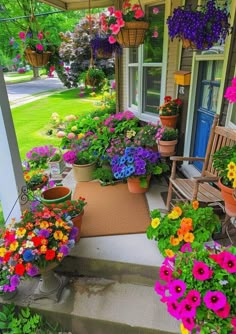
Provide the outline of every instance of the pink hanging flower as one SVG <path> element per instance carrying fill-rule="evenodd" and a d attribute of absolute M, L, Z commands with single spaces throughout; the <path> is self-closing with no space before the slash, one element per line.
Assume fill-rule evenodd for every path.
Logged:
<path fill-rule="evenodd" d="M 186 288 L 186 283 L 184 281 L 180 280 L 174 280 L 169 283 L 169 291 L 171 295 L 174 299 L 177 299 L 183 296 L 185 292 Z"/>
<path fill-rule="evenodd" d="M 159 35 L 157 30 L 154 30 L 153 33 L 152 37 L 154 38 L 158 38 L 158 34 Z"/>
<path fill-rule="evenodd" d="M 230 313 L 230 307 L 229 303 L 226 303 L 223 308 L 220 309 L 215 311 L 216 315 L 220 317 L 221 318 L 228 318 L 228 317 Z"/>
<path fill-rule="evenodd" d="M 44 49 L 43 45 L 41 44 L 36 44 L 36 50 L 41 51 L 45 50 Z"/>
<path fill-rule="evenodd" d="M 42 40 L 43 38 L 44 37 L 42 32 L 39 32 L 37 36 L 39 40 Z"/>
<path fill-rule="evenodd" d="M 111 35 L 110 35 L 108 39 L 110 44 L 114 44 L 116 41 L 115 37 Z"/>
<path fill-rule="evenodd" d="M 26 36 L 25 32 L 19 32 L 19 38 L 23 41 L 25 41 L 26 37 Z"/>
<path fill-rule="evenodd" d="M 153 10 L 153 14 L 158 14 L 159 12 L 159 8 L 158 7 L 154 7 Z"/>
<path fill-rule="evenodd" d="M 213 274 L 213 271 L 203 262 L 201 262 L 195 261 L 193 268 L 193 275 L 195 279 L 202 281 L 207 280 L 211 278 Z"/>
<path fill-rule="evenodd" d="M 236 101 L 236 77 L 234 77 L 232 81 L 232 86 L 229 86 L 226 90 L 224 97 L 230 102 L 228 103 L 235 103 Z"/>
<path fill-rule="evenodd" d="M 223 308 L 225 305 L 227 301 L 227 299 L 224 293 L 220 291 L 208 291 L 203 298 L 206 307 L 214 311 L 217 311 Z"/>

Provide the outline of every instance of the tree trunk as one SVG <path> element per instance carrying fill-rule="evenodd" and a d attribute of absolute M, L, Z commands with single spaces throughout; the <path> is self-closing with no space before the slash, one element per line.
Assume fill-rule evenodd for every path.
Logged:
<path fill-rule="evenodd" d="M 39 73 L 39 69 L 37 67 L 33 67 L 33 79 L 39 79 L 40 77 Z"/>

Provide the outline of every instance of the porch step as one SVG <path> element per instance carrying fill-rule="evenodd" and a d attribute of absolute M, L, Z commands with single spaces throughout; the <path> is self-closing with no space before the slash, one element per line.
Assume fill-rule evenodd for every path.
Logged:
<path fill-rule="evenodd" d="M 65 333 L 82 334 L 168 334 L 179 333 L 179 323 L 169 316 L 165 305 L 160 302 L 152 287 L 127 283 L 120 283 L 116 281 L 102 278 L 81 277 L 74 279 L 63 291 L 60 302 L 56 303 L 50 299 L 33 300 L 31 295 L 38 283 L 39 278 L 35 278 L 24 282 L 20 285 L 18 294 L 12 301 L 20 306 L 28 306 L 37 312 L 43 314 L 47 319 L 61 324 Z"/>
<path fill-rule="evenodd" d="M 79 242 L 72 250 L 57 269 L 58 272 L 73 276 L 84 276 L 111 279 L 121 283 L 129 283 L 149 285 L 153 287 L 154 283 L 159 278 L 159 269 L 163 260 L 163 258 L 158 250 L 156 241 L 148 240 L 146 234 L 134 234 L 136 235 L 115 236 L 91 238 L 81 238 Z"/>

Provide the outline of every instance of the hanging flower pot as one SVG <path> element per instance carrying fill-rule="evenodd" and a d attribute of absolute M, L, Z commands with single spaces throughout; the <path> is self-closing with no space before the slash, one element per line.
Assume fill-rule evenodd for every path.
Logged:
<path fill-rule="evenodd" d="M 50 55 L 51 57 L 52 52 L 47 51 L 45 52 L 39 53 L 30 49 L 31 48 L 27 48 L 24 53 L 25 57 L 25 58 L 30 65 L 34 67 L 42 67 L 46 65 L 49 61 Z"/>
<path fill-rule="evenodd" d="M 145 35 L 149 27 L 149 23 L 144 21 L 134 21 L 132 22 L 126 22 L 124 27 L 120 30 L 117 36 L 117 41 L 122 47 L 127 48 L 137 47 L 142 44 L 144 43 Z"/>
<path fill-rule="evenodd" d="M 100 59 L 107 59 L 111 58 L 114 54 L 118 54 L 119 56 L 122 52 L 122 49 L 119 43 L 110 44 L 107 35 L 104 36 L 96 35 L 90 42 L 95 58 Z"/>

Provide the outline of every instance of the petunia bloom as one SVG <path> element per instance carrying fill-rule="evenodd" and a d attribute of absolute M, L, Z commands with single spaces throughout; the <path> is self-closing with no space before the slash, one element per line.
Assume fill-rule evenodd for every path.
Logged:
<path fill-rule="evenodd" d="M 208 291 L 203 298 L 206 307 L 214 311 L 217 311 L 223 308 L 225 305 L 227 301 L 227 299 L 224 293 L 220 291 Z"/>

